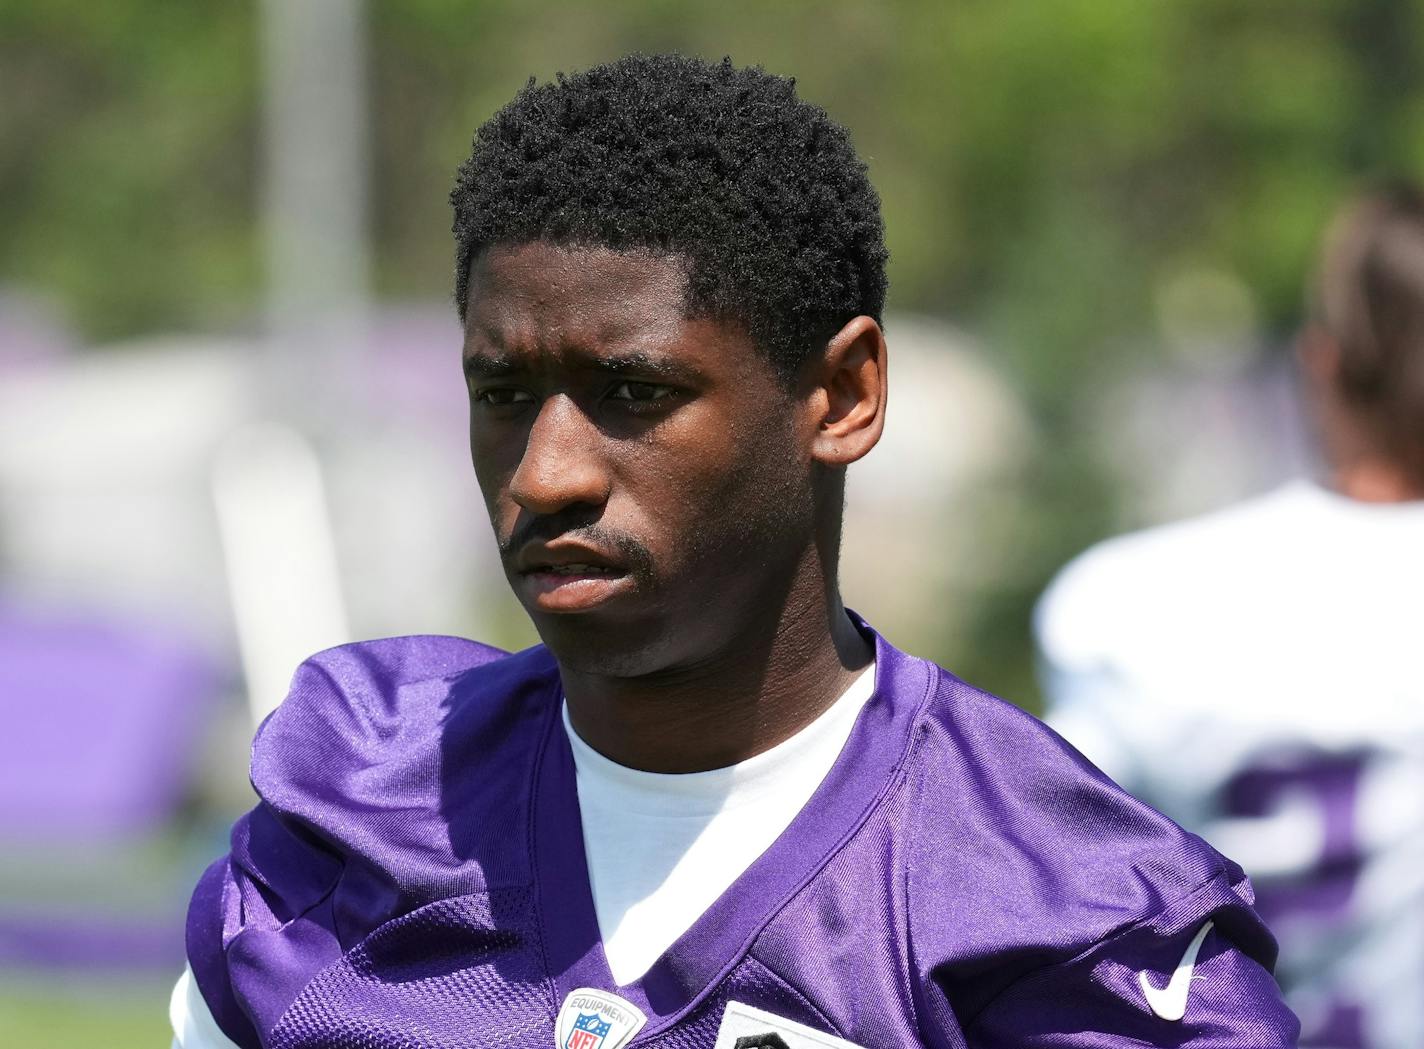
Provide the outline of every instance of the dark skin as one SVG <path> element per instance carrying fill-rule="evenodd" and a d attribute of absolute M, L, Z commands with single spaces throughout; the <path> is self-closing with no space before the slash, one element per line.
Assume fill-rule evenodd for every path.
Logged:
<path fill-rule="evenodd" d="M 836 564 L 845 467 L 871 450 L 884 428 L 886 352 L 882 331 L 871 317 L 855 317 L 823 344 L 790 383 L 780 375 L 737 323 L 686 315 L 684 265 L 674 256 L 537 243 L 492 248 L 471 262 L 464 359 L 471 402 L 471 453 L 509 581 L 559 665 L 573 726 L 592 747 L 622 765 L 654 772 L 691 772 L 724 767 L 771 748 L 813 720 L 843 692 L 872 658 L 871 646 L 848 619 L 838 593 Z"/>

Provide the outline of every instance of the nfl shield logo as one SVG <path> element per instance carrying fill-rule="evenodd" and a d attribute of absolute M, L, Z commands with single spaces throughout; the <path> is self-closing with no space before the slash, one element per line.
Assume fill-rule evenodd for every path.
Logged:
<path fill-rule="evenodd" d="M 602 1020 L 598 1013 L 580 1013 L 577 1017 L 563 1049 L 599 1049 L 612 1026 L 610 1022 Z"/>
<path fill-rule="evenodd" d="M 581 987 L 571 991 L 565 998 L 556 1019 L 553 1042 L 554 1049 L 622 1049 L 646 1023 L 646 1017 L 638 1007 L 610 992 L 594 988 Z"/>

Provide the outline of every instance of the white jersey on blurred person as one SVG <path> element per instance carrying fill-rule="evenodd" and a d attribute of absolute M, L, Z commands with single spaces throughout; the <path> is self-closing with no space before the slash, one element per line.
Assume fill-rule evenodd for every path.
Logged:
<path fill-rule="evenodd" d="M 1036 626 L 1052 723 L 1111 776 L 1243 865 L 1256 887 L 1261 911 L 1281 944 L 1277 975 L 1303 1025 L 1301 1047 L 1418 1049 L 1424 1045 L 1424 188 L 1398 183 L 1361 194 L 1341 209 L 1326 234 L 1310 296 L 1310 315 L 1296 343 L 1304 400 L 1316 427 L 1330 489 L 1302 482 L 1203 518 L 1103 543 L 1065 568 L 1039 604 Z"/>
<path fill-rule="evenodd" d="M 1424 502 L 1363 503 L 1302 482 L 1206 517 L 1104 542 L 1068 565 L 1040 601 L 1035 623 L 1051 724 L 1119 783 L 1200 835 L 1244 867 L 1257 888 L 1259 908 L 1282 945 L 1277 974 L 1304 1026 L 1302 1046 L 1418 1047 L 1424 1044 Z"/>

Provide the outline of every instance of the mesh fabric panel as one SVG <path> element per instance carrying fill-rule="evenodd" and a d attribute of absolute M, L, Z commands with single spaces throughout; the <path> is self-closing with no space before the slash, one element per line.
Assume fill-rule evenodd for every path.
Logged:
<path fill-rule="evenodd" d="M 295 1000 L 272 1033 L 272 1049 L 465 1049 L 469 1047 L 552 1045 L 554 1005 L 543 973 L 530 892 L 519 888 L 438 901 L 387 924 L 320 975 Z"/>

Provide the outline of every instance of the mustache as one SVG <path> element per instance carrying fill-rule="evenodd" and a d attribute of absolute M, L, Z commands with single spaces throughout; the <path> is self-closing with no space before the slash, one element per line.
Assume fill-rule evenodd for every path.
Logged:
<path fill-rule="evenodd" d="M 617 559 L 636 575 L 648 576 L 651 572 L 653 558 L 648 548 L 637 539 L 607 527 L 583 513 L 562 513 L 537 515 L 521 512 L 508 537 L 498 538 L 498 547 L 501 558 L 506 564 L 510 563 L 520 550 L 531 543 L 547 543 L 557 539 L 571 539 L 599 549 L 616 553 Z"/>

